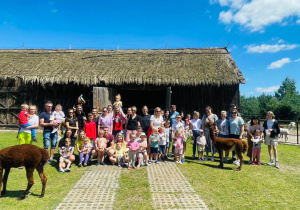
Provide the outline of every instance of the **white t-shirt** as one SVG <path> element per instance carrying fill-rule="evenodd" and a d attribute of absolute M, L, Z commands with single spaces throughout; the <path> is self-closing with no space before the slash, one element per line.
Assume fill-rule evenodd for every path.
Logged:
<path fill-rule="evenodd" d="M 181 122 L 178 123 L 176 122 L 172 124 L 172 130 L 175 132 L 180 129 L 183 130 L 184 130 L 184 124 Z"/>
<path fill-rule="evenodd" d="M 160 116 L 158 121 L 157 118 L 153 115 L 151 115 L 150 121 L 153 121 L 153 126 L 157 128 L 160 128 L 163 122 L 163 118 L 164 117 Z"/>
<path fill-rule="evenodd" d="M 204 135 L 202 137 L 198 136 L 196 140 L 197 144 L 207 145 L 206 144 L 206 139 Z"/>
<path fill-rule="evenodd" d="M 39 122 L 39 117 L 36 115 L 35 115 L 29 119 L 28 122 L 31 126 L 32 125 L 36 124 L 36 122 Z M 31 134 L 31 130 L 30 129 L 26 129 L 22 128 L 21 127 L 20 132 L 25 132 Z"/>
<path fill-rule="evenodd" d="M 166 135 L 163 133 L 162 133 L 158 136 L 160 136 L 160 140 L 159 145 L 166 145 L 167 139 L 166 140 Z"/>
<path fill-rule="evenodd" d="M 192 126 L 192 130 L 196 130 L 197 131 L 201 129 L 202 124 L 202 120 L 199 119 L 195 120 L 197 119 L 192 119 L 191 122 Z"/>

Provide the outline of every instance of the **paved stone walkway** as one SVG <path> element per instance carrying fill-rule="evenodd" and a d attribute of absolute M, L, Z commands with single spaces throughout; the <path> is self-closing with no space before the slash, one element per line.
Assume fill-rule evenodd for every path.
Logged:
<path fill-rule="evenodd" d="M 197 194 L 194 189 L 186 179 L 174 162 L 161 162 L 158 164 L 152 164 L 147 168 L 151 194 L 152 194 L 153 206 L 156 209 L 207 209 L 207 207 Z"/>
<path fill-rule="evenodd" d="M 113 209 L 113 203 L 115 199 L 116 190 L 118 187 L 118 180 L 121 174 L 121 170 L 119 167 L 108 165 L 110 166 L 104 165 L 106 166 L 91 166 L 89 169 L 75 185 L 73 188 L 60 204 L 57 206 L 56 210 L 75 209 Z"/>

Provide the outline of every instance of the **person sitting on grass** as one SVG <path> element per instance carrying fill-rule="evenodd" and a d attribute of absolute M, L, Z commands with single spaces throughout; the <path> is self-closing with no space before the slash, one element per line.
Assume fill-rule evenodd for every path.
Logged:
<path fill-rule="evenodd" d="M 126 156 L 125 157 L 125 152 L 122 147 L 122 143 L 117 143 L 116 146 L 115 152 L 114 156 L 117 160 L 118 167 L 120 167 L 124 165 Z"/>
<path fill-rule="evenodd" d="M 99 132 L 99 136 L 97 139 L 96 137 L 95 148 L 98 158 L 98 161 L 96 165 L 98 166 L 99 164 L 104 165 L 104 161 L 105 151 L 107 143 L 107 141 L 105 137 L 104 136 L 104 132 L 105 131 L 101 130 Z"/>
<path fill-rule="evenodd" d="M 71 163 L 75 161 L 74 150 L 74 146 L 72 144 L 72 139 L 71 141 L 72 133 L 72 129 L 71 131 L 70 129 L 65 132 L 65 136 L 59 141 L 58 147 L 58 151 L 60 151 L 63 147 L 67 146 L 65 144 L 65 140 L 68 139 L 70 139 L 71 142 L 70 143 L 72 147 L 72 149 L 71 153 L 68 154 L 67 157 L 68 160 L 72 162 Z M 65 168 L 66 166 L 64 161 L 62 164 L 63 167 L 61 168 Z"/>
<path fill-rule="evenodd" d="M 82 144 L 81 150 L 78 152 L 80 153 L 79 156 L 79 163 L 78 167 L 81 167 L 83 162 L 84 160 L 84 162 L 83 166 L 86 167 L 87 165 L 88 159 L 89 161 L 89 156 L 92 146 L 90 142 L 90 139 L 86 137 L 84 140 L 84 142 Z"/>
<path fill-rule="evenodd" d="M 155 158 L 155 163 L 156 163 L 160 162 L 158 160 L 158 149 L 160 140 L 159 131 L 158 133 L 158 128 L 154 127 L 153 128 L 153 133 L 154 134 L 150 135 L 149 139 L 150 149 L 150 159 L 149 163 L 152 163 L 153 158 Z"/>
<path fill-rule="evenodd" d="M 70 166 L 72 162 L 68 159 L 69 155 L 72 154 L 73 150 L 74 150 L 72 146 L 71 145 L 71 140 L 70 138 L 66 138 L 65 141 L 65 146 L 61 147 L 61 149 L 59 151 L 60 156 L 59 163 L 59 172 L 63 173 L 66 172 L 70 172 Z"/>
<path fill-rule="evenodd" d="M 122 133 L 121 132 L 116 135 L 116 141 L 114 145 L 114 151 L 116 151 L 117 147 L 116 149 L 116 144 L 120 143 L 122 146 L 122 150 L 124 151 L 125 155 L 125 163 L 127 163 L 129 159 L 128 154 L 128 150 L 129 150 L 126 146 L 126 140 L 125 142 L 124 137 Z M 118 160 L 116 155 L 113 155 L 109 157 L 109 161 L 110 160 L 112 164 L 118 164 Z"/>

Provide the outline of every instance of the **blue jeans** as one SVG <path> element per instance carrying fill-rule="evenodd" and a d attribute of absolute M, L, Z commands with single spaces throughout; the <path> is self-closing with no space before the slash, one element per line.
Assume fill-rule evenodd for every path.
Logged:
<path fill-rule="evenodd" d="M 32 138 L 35 138 L 36 136 L 36 129 L 35 128 L 31 128 L 33 129 L 29 129 L 31 130 L 31 134 Z M 25 128 L 31 126 L 31 124 L 27 123 L 26 124 L 20 125 L 19 125 L 21 128 Z"/>
<path fill-rule="evenodd" d="M 44 131 L 43 134 L 43 141 L 44 149 L 48 149 L 51 141 L 51 149 L 55 149 L 56 148 L 57 138 L 57 132 L 53 133 L 50 132 L 52 131 Z"/>
<path fill-rule="evenodd" d="M 193 156 L 197 155 L 196 154 L 197 142 L 196 140 L 199 135 L 200 131 L 198 130 L 192 130 L 194 138 L 193 151 Z"/>

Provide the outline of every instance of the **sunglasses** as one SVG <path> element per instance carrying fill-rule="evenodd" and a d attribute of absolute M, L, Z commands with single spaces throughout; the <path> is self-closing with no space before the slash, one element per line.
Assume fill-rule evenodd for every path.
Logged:
<path fill-rule="evenodd" d="M 158 112 L 162 112 L 160 111 L 155 111 Z"/>
<path fill-rule="evenodd" d="M 231 112 L 231 114 L 237 114 L 237 112 Z"/>
<path fill-rule="evenodd" d="M 104 111 L 102 112 L 108 112 L 106 111 L 108 110 Z"/>
<path fill-rule="evenodd" d="M 132 112 L 136 112 L 136 110 L 132 110 Z"/>
<path fill-rule="evenodd" d="M 68 113 L 72 113 L 74 112 L 70 112 Z"/>

